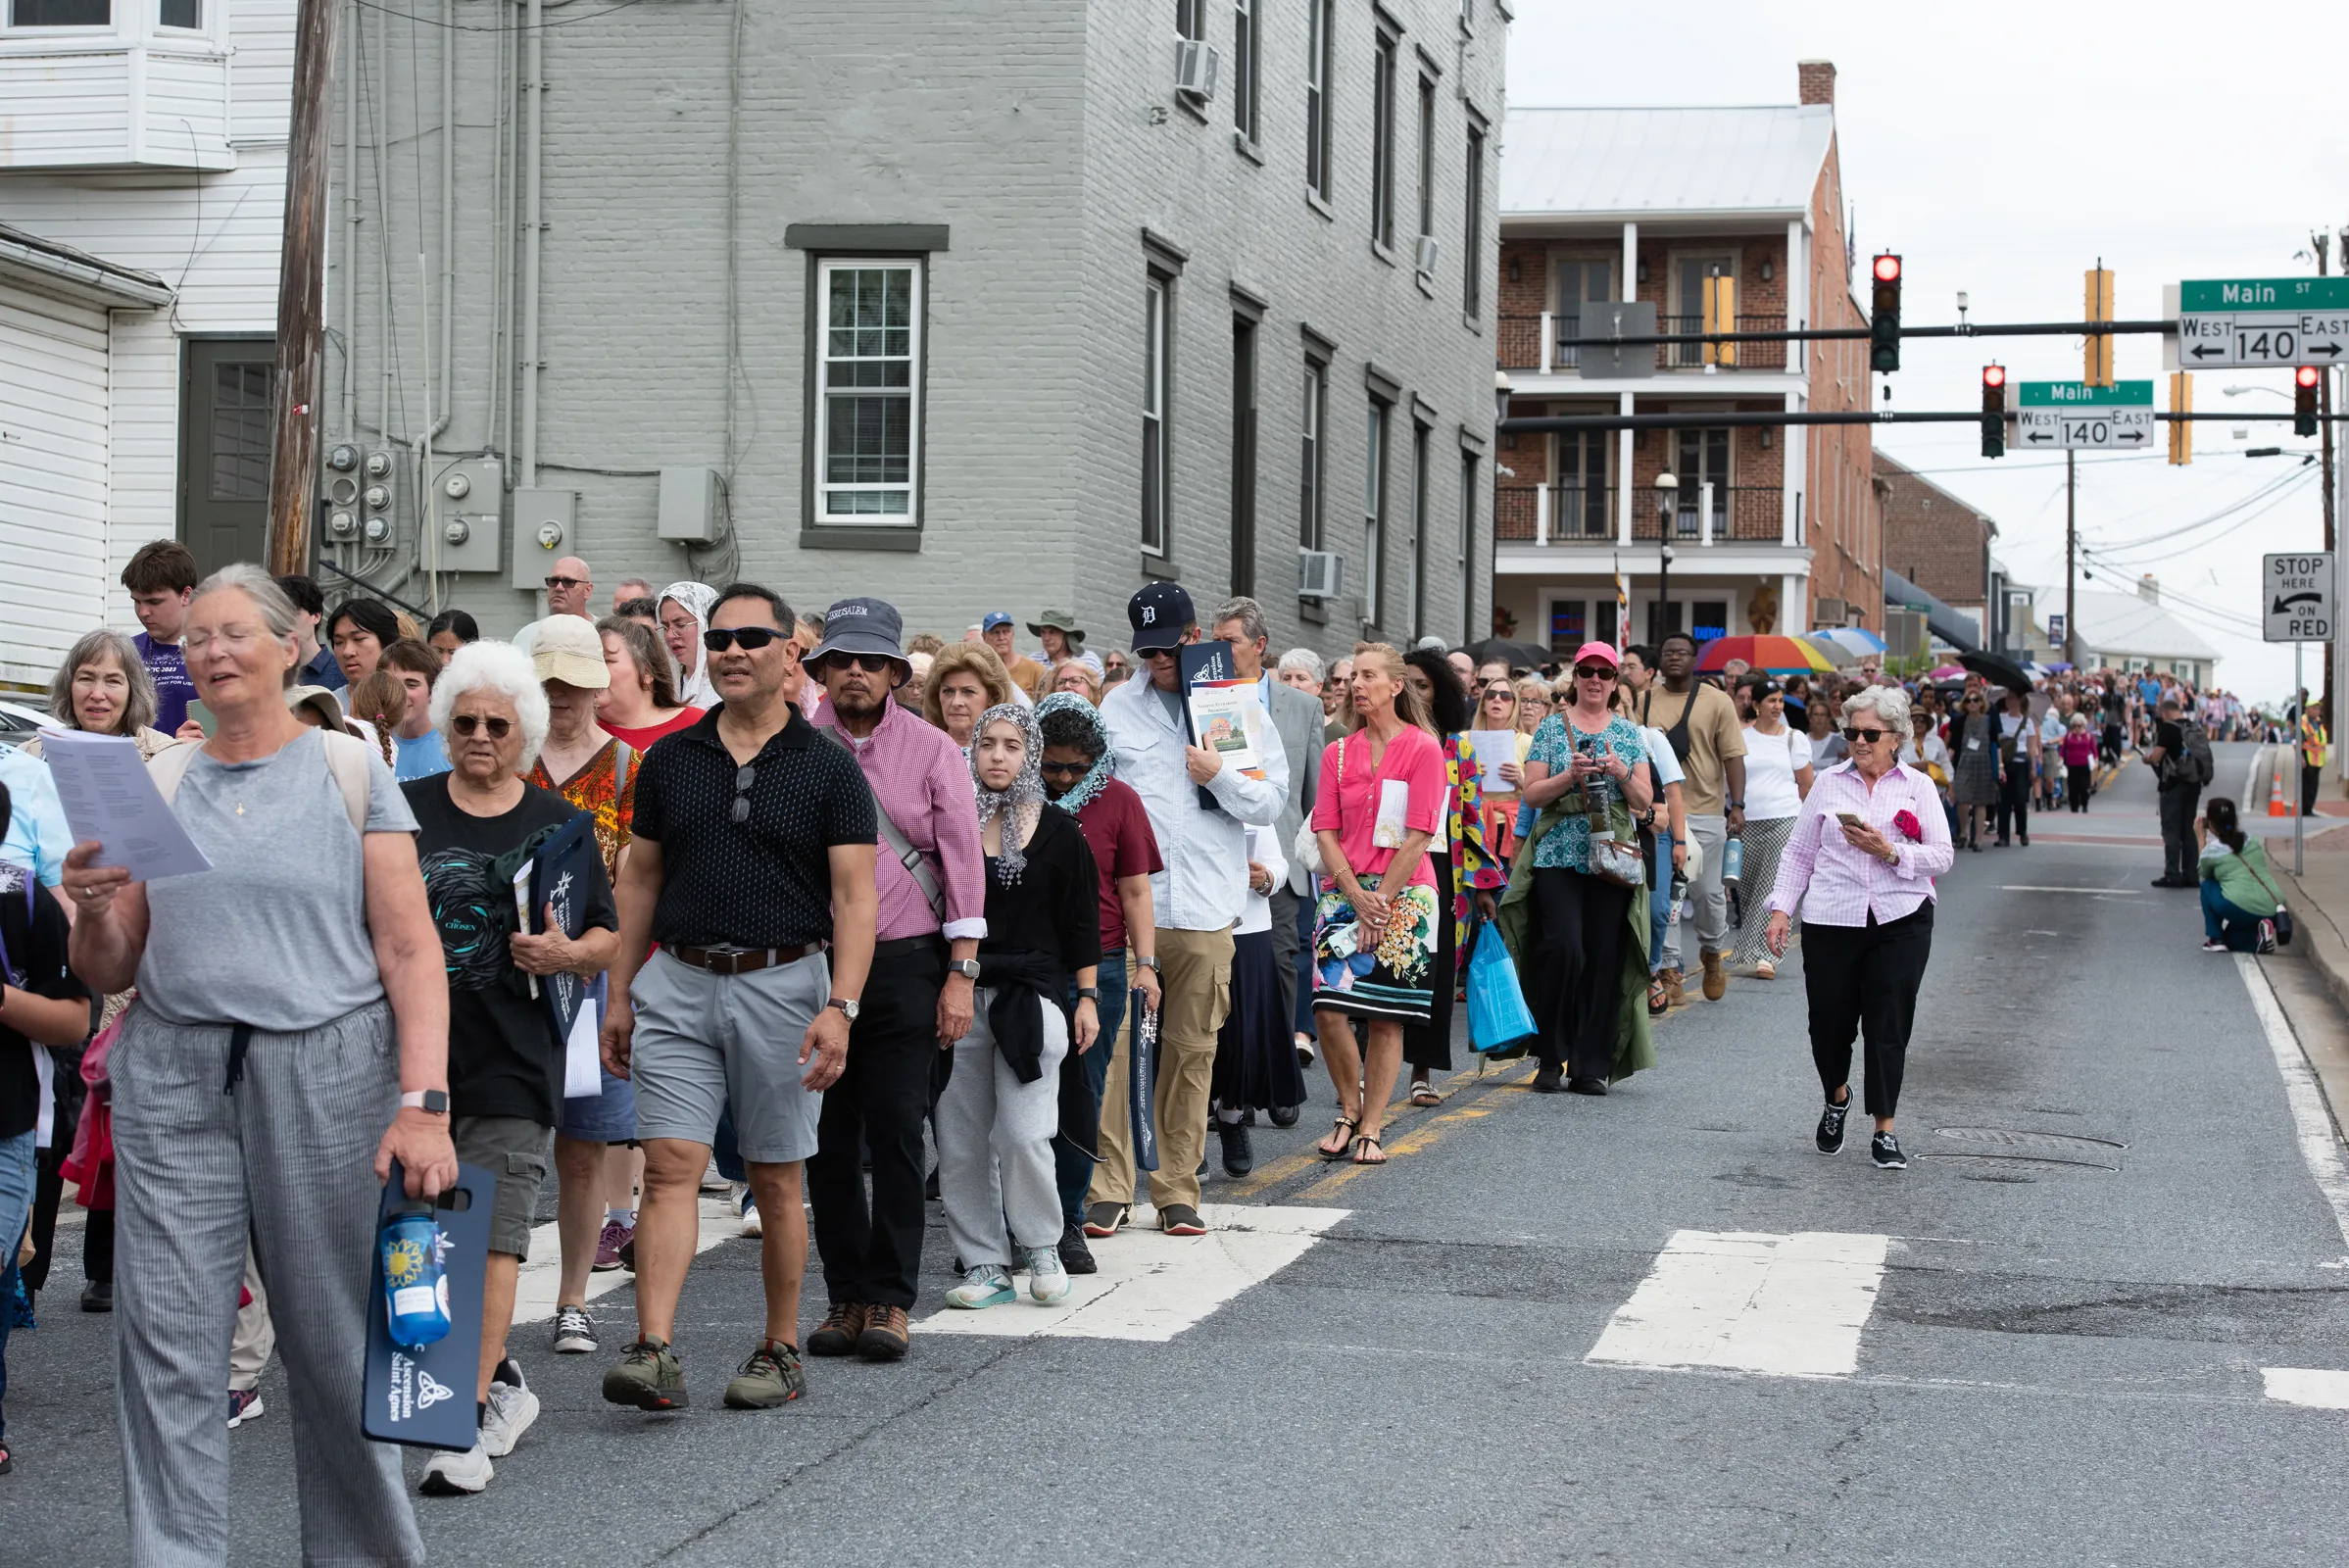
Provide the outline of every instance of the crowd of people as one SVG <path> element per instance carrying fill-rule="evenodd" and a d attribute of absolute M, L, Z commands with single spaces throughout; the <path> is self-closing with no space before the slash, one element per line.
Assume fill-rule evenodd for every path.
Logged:
<path fill-rule="evenodd" d="M 1 753 L 0 1234 L 11 1237 L 0 1324 L 34 1321 L 66 1190 L 86 1209 L 81 1307 L 122 1314 L 116 1363 L 133 1555 L 222 1560 L 229 1430 L 261 1415 L 260 1369 L 279 1354 L 296 1407 L 305 1554 L 413 1558 L 420 1549 L 395 1456 L 361 1436 L 359 1386 L 377 1200 L 396 1163 L 412 1196 L 447 1191 L 463 1162 L 493 1174 L 472 1447 L 430 1459 L 425 1494 L 479 1494 L 538 1416 L 512 1320 L 545 1183 L 556 1182 L 554 1354 L 603 1349 L 586 1284 L 597 1270 L 633 1272 L 635 1325 L 602 1382 L 606 1400 L 653 1412 L 690 1404 L 677 1311 L 710 1192 L 759 1241 L 765 1323 L 721 1394 L 728 1407 L 774 1408 L 804 1395 L 807 1356 L 905 1357 L 930 1202 L 940 1202 L 956 1279 L 941 1304 L 971 1311 L 1060 1301 L 1142 1209 L 1170 1237 L 1203 1236 L 1208 1135 L 1229 1177 L 1253 1169 L 1252 1126 L 1296 1124 L 1318 1062 L 1335 1104 L 1322 1159 L 1381 1166 L 1394 1105 L 1441 1103 L 1463 977 L 1481 946 L 1499 943 L 1522 984 L 1532 1034 L 1476 1048 L 1534 1058 L 1533 1090 L 1597 1097 L 1655 1061 L 1650 1020 L 1775 975 L 1799 919 L 1826 1153 L 1840 1149 L 1858 1040 L 1877 1165 L 1905 1165 L 1893 1129 L 1902 1054 L 1931 942 L 1934 880 L 1958 849 L 2028 840 L 2031 808 L 2080 809 L 2129 741 L 2169 779 L 2196 772 L 2178 692 L 2068 676 L 2034 692 L 1848 675 L 1697 674 L 1697 643 L 1586 644 L 1547 670 L 1430 644 L 1272 653 L 1264 608 L 1239 596 L 1201 612 L 1179 584 L 1152 582 L 1130 600 L 1125 649 L 1096 652 L 1073 614 L 988 612 L 956 638 L 906 633 L 894 604 L 858 595 L 808 616 L 760 584 L 623 581 L 599 616 L 588 564 L 567 556 L 546 577 L 547 614 L 501 642 L 457 610 L 432 617 L 238 565 L 200 580 L 184 548 L 158 541 L 124 571 L 142 633 L 90 632 L 72 648 L 49 694 L 57 727 L 130 739 L 212 871 L 141 884 L 72 839 L 38 744 Z M 1183 650 L 1215 641 L 1254 700 L 1243 763 L 1191 728 Z M 2231 855 L 2204 899 L 2215 941 L 2231 942 L 2264 862 L 2215 800 L 2182 875 Z M 582 815 L 594 837 L 572 921 L 514 906 L 515 869 Z M 534 988 L 565 974 L 584 982 L 600 1018 L 593 1063 L 553 1031 Z M 825 1311 L 802 1341 L 811 1244 Z"/>

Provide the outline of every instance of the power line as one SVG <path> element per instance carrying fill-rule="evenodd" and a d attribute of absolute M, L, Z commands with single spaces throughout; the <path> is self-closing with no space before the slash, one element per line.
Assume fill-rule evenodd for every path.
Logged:
<path fill-rule="evenodd" d="M 400 7 L 382 4 L 377 0 L 352 0 L 356 6 L 407 21 L 414 25 L 475 33 L 522 33 L 530 30 L 526 24 L 483 24 L 451 23 L 420 17 Z M 596 19 L 642 4 L 645 0 L 617 0 L 602 9 L 573 17 L 542 22 L 539 25 L 544 31 Z M 553 0 L 542 9 L 551 10 L 563 8 L 579 0 Z"/>

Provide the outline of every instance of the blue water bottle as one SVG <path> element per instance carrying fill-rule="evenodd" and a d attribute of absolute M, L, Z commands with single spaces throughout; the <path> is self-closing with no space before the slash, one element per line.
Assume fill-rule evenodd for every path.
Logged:
<path fill-rule="evenodd" d="M 1725 882 L 1739 882 L 1741 875 L 1742 852 L 1741 838 L 1731 837 L 1726 840 L 1723 856 L 1722 877 Z"/>
<path fill-rule="evenodd" d="M 451 1330 L 448 1288 L 442 1264 L 439 1230 L 429 1200 L 412 1200 L 394 1206 L 379 1233 L 390 1338 L 396 1344 L 416 1349 L 443 1339 Z"/>

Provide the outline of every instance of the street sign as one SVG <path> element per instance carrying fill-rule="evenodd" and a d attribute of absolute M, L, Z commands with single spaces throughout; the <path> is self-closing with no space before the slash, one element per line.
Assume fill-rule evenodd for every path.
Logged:
<path fill-rule="evenodd" d="M 2178 286 L 2178 331 L 2176 352 L 2178 368 L 2336 365 L 2349 350 L 2349 276 L 2230 280 L 2186 280 Z"/>
<path fill-rule="evenodd" d="M 2266 642 L 2322 642 L 2334 636 L 2335 552 L 2305 552 L 2263 556 L 2261 603 Z"/>
<path fill-rule="evenodd" d="M 2046 623 L 2047 638 L 2059 652 L 2066 646 L 2066 635 L 2067 621 L 2064 612 L 2052 612 L 2047 616 Z"/>
<path fill-rule="evenodd" d="M 1652 302 L 1585 302 L 1580 307 L 1574 336 L 1587 340 L 1657 335 L 1657 306 Z M 1576 368 L 1583 379 L 1644 377 L 1654 375 L 1657 362 L 1655 347 L 1648 344 L 1625 345 L 1585 341 L 1574 350 Z"/>
<path fill-rule="evenodd" d="M 2143 379 L 2097 387 L 2080 381 L 2020 382 L 2017 415 L 2018 442 L 2026 448 L 2145 450 L 2154 441 L 2153 382 Z"/>

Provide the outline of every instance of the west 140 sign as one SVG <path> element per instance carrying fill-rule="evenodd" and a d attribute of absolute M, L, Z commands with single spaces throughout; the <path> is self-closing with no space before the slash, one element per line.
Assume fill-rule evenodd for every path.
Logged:
<path fill-rule="evenodd" d="M 2183 281 L 2178 287 L 2177 368 L 2334 365 L 2349 348 L 2349 277 L 2297 277 L 2293 278 Z"/>
<path fill-rule="evenodd" d="M 2020 382 L 2016 417 L 2018 443 L 2026 448 L 2144 450 L 2154 439 L 2153 382 L 2146 380 L 2097 386 L 2076 381 Z"/>

